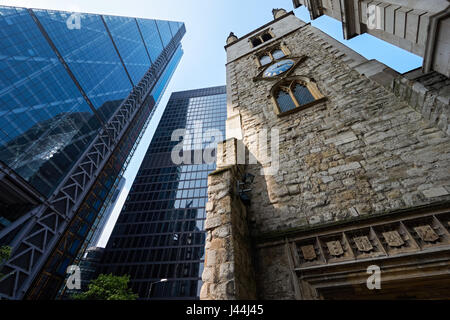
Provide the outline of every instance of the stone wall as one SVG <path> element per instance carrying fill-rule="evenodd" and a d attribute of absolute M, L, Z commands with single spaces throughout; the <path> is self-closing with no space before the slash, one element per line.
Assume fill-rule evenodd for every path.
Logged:
<path fill-rule="evenodd" d="M 273 111 L 272 100 L 267 96 L 275 81 L 252 81 L 259 71 L 255 66 L 253 54 L 249 54 L 227 64 L 227 79 L 232 82 L 227 93 L 232 99 L 233 110 L 239 113 L 242 125 L 243 143 L 257 160 L 258 164 L 248 165 L 246 171 L 256 176 L 251 192 L 252 204 L 248 210 L 250 231 L 253 237 L 260 239 L 265 236 L 277 234 L 281 237 L 285 232 L 313 228 L 321 225 L 355 219 L 370 215 L 386 214 L 396 210 L 446 201 L 450 201 L 450 139 L 443 120 L 437 122 L 434 118 L 424 116 L 421 106 L 413 105 L 398 89 L 398 83 L 404 83 L 400 75 L 387 68 L 370 67 L 371 62 L 361 58 L 309 24 L 281 39 L 295 57 L 305 55 L 309 57 L 290 75 L 301 75 L 314 79 L 323 95 L 328 99 L 324 102 L 286 117 L 278 117 Z M 259 297 L 271 299 L 290 299 L 295 297 L 282 246 L 254 250 Z M 261 168 L 269 167 L 272 163 L 263 157 L 258 149 L 257 136 L 263 129 L 280 129 L 280 169 L 275 175 L 260 175 Z M 447 104 L 440 107 L 443 115 L 448 114 L 448 99 Z M 408 79 L 408 86 L 414 86 L 415 80 Z"/>
<path fill-rule="evenodd" d="M 276 245 L 258 248 L 257 252 L 257 259 L 255 269 L 256 273 L 259 299 L 272 300 L 292 300 L 296 299 L 295 290 L 293 285 L 294 283 L 290 270 L 288 258 L 285 246 L 281 245 Z"/>
<path fill-rule="evenodd" d="M 260 163 L 267 163 L 262 159 L 258 159 L 257 133 L 263 129 L 279 128 L 280 132 L 280 170 L 274 176 L 261 176 L 259 165 L 248 166 L 249 172 L 256 175 L 252 196 L 254 205 L 250 208 L 251 229 L 253 234 L 346 219 L 353 216 L 371 214 L 443 200 L 449 200 L 450 139 L 434 122 L 427 119 L 388 89 L 349 66 L 346 55 L 326 41 L 326 37 L 313 27 L 307 26 L 283 39 L 294 56 L 305 55 L 309 58 L 294 71 L 294 75 L 303 75 L 314 79 L 328 100 L 321 104 L 289 116 L 280 118 L 274 115 L 272 101 L 266 97 L 274 81 L 251 81 L 258 73 L 251 54 L 227 65 L 239 76 L 233 88 L 233 94 L 239 97 L 237 106 L 241 115 L 243 130 L 243 142 Z"/>
<path fill-rule="evenodd" d="M 420 69 L 409 72 L 402 77 L 397 77 L 393 83 L 393 89 L 395 94 L 399 97 L 404 100 L 418 112 L 422 114 L 424 118 L 428 120 L 449 136 L 450 136 L 450 79 L 436 72 L 432 72 L 427 74 L 423 74 Z"/>
<path fill-rule="evenodd" d="M 246 209 L 237 194 L 236 186 L 242 175 L 243 166 L 232 165 L 219 168 L 208 176 L 208 202 L 206 207 L 207 215 L 205 226 L 207 232 L 205 265 L 202 277 L 203 283 L 200 298 L 204 300 L 256 299 L 256 288 L 252 258 L 250 239 L 248 230 Z M 235 140 L 230 140 L 231 144 L 235 144 Z"/>

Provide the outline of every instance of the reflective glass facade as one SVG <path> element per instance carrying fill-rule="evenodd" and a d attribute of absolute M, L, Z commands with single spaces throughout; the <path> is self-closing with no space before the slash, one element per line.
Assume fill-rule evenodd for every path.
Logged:
<path fill-rule="evenodd" d="M 65 12 L 0 6 L 0 160 L 27 181 L 44 196 L 50 196 L 100 130 L 159 56 L 163 49 L 183 25 L 179 22 L 160 21 L 113 16 L 104 16 L 92 14 L 76 14 L 80 28 L 70 26 L 73 14 Z M 0 230 L 7 224 L 17 219 L 17 215 L 11 213 L 0 220 Z"/>
<path fill-rule="evenodd" d="M 119 181 L 117 187 L 116 187 L 106 208 L 101 217 L 97 217 L 99 221 L 93 234 L 90 241 L 90 246 L 95 247 L 99 240 L 105 227 L 108 220 L 109 220 L 110 216 L 113 211 L 118 199 L 120 194 L 122 191 L 126 181 L 126 180 L 123 176 Z"/>
<path fill-rule="evenodd" d="M 102 16 L 90 14 L 80 14 L 80 28 L 69 29 L 66 24 L 70 14 L 45 10 L 34 10 L 34 13 L 81 86 L 103 122 L 108 120 L 113 112 L 128 95 L 132 88 L 132 84 L 127 76 L 127 70 L 121 62 L 119 54 L 115 50 L 114 45 L 102 20 Z"/>
<path fill-rule="evenodd" d="M 68 266 L 79 263 L 85 250 L 89 247 L 97 229 L 101 222 L 113 193 L 128 164 L 133 153 L 150 119 L 151 113 L 173 74 L 182 56 L 182 50 L 180 46 L 175 52 L 148 96 L 135 120 L 125 134 L 118 145 L 80 207 L 75 218 L 71 222 L 67 230 L 61 237 L 56 248 L 50 256 L 28 294 L 28 299 L 53 299 L 58 291 L 58 296 L 64 292 L 64 280 L 67 275 L 66 271 Z"/>
<path fill-rule="evenodd" d="M 193 154 L 198 151 L 202 152 L 211 141 L 206 133 L 214 129 L 225 139 L 226 101 L 226 90 L 223 86 L 173 93 L 169 101 L 110 238 L 102 262 L 100 273 L 129 274 L 131 278 L 131 286 L 134 292 L 139 294 L 141 299 L 198 299 L 203 268 L 205 239 L 204 222 L 206 217 L 205 206 L 207 199 L 207 174 L 215 169 L 215 163 L 195 162 Z M 191 155 L 191 163 L 174 164 L 171 157 L 171 152 L 176 145 L 183 145 L 184 152 Z M 185 129 L 186 134 L 183 140 L 172 141 L 172 133 L 178 129 Z M 165 278 L 169 281 L 162 283 L 153 283 Z"/>
<path fill-rule="evenodd" d="M 183 54 L 180 42 L 185 32 L 184 23 L 101 15 L 6 7 L 0 6 L 0 168 L 9 175 L 7 185 L 5 175 L 0 175 L 0 187 L 4 190 L 15 183 L 8 194 L 11 204 L 0 203 L 0 244 L 13 246 L 13 254 L 5 269 L 10 275 L 16 266 L 26 271 L 16 283 L 9 278 L 0 279 L 0 298 L 53 299 L 61 288 L 66 275 L 67 266 L 78 262 L 101 224 L 105 211 L 155 109 Z M 103 161 L 95 164 L 95 170 L 83 183 L 83 189 L 74 193 L 73 206 L 66 212 L 62 206 L 47 208 L 56 195 L 63 194 L 72 169 L 81 170 L 77 160 L 90 158 L 93 150 L 103 147 L 104 138 L 99 139 L 100 133 L 112 119 L 122 119 L 120 130 Z M 60 231 L 53 233 L 44 231 L 46 226 L 36 223 L 35 211 L 50 215 L 47 222 L 53 226 L 52 209 L 65 216 L 65 222 L 56 224 Z M 23 250 L 29 255 L 25 245 L 40 251 L 31 258 L 15 259 L 14 254 Z M 141 99 L 134 99 L 133 88 L 144 83 L 147 91 L 138 90 Z M 135 111 L 122 118 L 124 110 L 131 110 L 130 98 L 134 100 Z M 34 232 L 38 235 L 30 241 L 20 242 Z M 27 194 L 17 192 L 17 186 L 24 189 Z M 108 138 L 113 139 L 112 133 L 108 130 Z"/>
<path fill-rule="evenodd" d="M 76 161 L 78 154 L 82 153 L 95 136 L 102 125 L 60 62 L 49 44 L 26 9 L 0 7 L 0 160 L 14 170 L 44 195 L 49 195 Z"/>

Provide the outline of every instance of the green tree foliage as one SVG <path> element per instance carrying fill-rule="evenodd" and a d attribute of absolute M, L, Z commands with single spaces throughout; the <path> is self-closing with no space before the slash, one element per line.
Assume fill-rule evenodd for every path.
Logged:
<path fill-rule="evenodd" d="M 7 260 L 10 257 L 11 249 L 9 246 L 4 246 L 0 247 L 0 264 L 1 264 Z"/>
<path fill-rule="evenodd" d="M 11 252 L 11 247 L 7 246 L 4 246 L 0 247 L 0 270 L 1 272 L 2 266 L 3 268 L 3 263 L 7 261 L 9 259 Z M 0 272 L 0 279 L 4 278 L 3 277 L 3 274 Z"/>
<path fill-rule="evenodd" d="M 88 287 L 87 291 L 82 293 L 73 295 L 73 299 L 80 300 L 136 300 L 138 297 L 138 295 L 133 293 L 131 289 L 128 287 L 129 279 L 129 275 L 119 276 L 101 274 L 97 279 L 91 281 Z"/>

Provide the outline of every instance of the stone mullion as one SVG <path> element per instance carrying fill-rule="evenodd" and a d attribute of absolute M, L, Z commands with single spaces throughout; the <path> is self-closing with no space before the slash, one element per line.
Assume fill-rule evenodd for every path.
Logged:
<path fill-rule="evenodd" d="M 379 246 L 381 252 L 384 253 L 385 256 L 387 256 L 387 253 L 384 247 L 380 238 L 377 233 L 373 228 L 371 225 L 370 229 L 369 234 L 372 234 L 378 245 L 378 248 Z"/>
<path fill-rule="evenodd" d="M 299 108 L 301 105 L 300 104 L 297 100 L 294 94 L 293 93 L 293 86 L 297 84 L 296 81 L 295 81 L 291 82 L 291 83 L 288 88 L 288 92 L 296 107 L 297 108 Z"/>
<path fill-rule="evenodd" d="M 432 218 L 435 223 L 443 230 L 446 235 L 450 237 L 450 233 L 440 220 L 434 215 L 433 214 L 433 218 Z"/>
<path fill-rule="evenodd" d="M 294 260 L 295 253 L 293 251 L 292 253 L 292 248 L 289 244 L 288 240 L 286 238 L 285 241 L 285 251 L 289 265 L 290 272 L 292 284 L 294 288 L 295 293 L 295 297 L 297 300 L 301 300 L 303 296 L 301 292 L 299 280 L 297 275 L 295 271 L 295 264 L 293 260 Z"/>

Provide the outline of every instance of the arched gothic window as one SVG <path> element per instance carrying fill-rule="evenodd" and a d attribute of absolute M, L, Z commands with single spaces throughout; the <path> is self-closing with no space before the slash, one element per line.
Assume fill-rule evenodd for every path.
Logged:
<path fill-rule="evenodd" d="M 284 50 L 279 47 L 274 48 L 276 49 L 271 48 L 273 49 L 266 50 L 258 55 L 259 58 L 258 58 L 260 66 L 264 66 L 270 63 L 283 58 L 288 55 L 287 54 Z"/>
<path fill-rule="evenodd" d="M 276 36 L 270 31 L 272 30 L 266 30 L 256 35 L 249 39 L 250 43 L 253 48 L 258 46 L 265 42 L 266 42 L 274 38 Z"/>
<path fill-rule="evenodd" d="M 266 65 L 272 62 L 272 60 L 270 56 L 268 55 L 264 55 L 260 57 L 260 62 L 262 66 Z"/>
<path fill-rule="evenodd" d="M 276 60 L 283 58 L 285 55 L 285 54 L 282 50 L 278 49 L 277 49 L 272 52 L 273 59 L 274 58 Z"/>
<path fill-rule="evenodd" d="M 266 32 L 262 34 L 261 37 L 264 43 L 265 42 L 270 40 L 274 37 L 268 32 Z"/>
<path fill-rule="evenodd" d="M 254 48 L 255 47 L 256 47 L 263 43 L 261 39 L 258 37 L 253 39 L 252 38 L 251 42 Z"/>
<path fill-rule="evenodd" d="M 316 84 L 308 78 L 302 77 L 286 78 L 278 83 L 272 88 L 271 93 L 275 107 L 275 112 L 280 116 L 301 110 L 317 103 L 324 101 L 325 97 L 319 91 Z"/>

